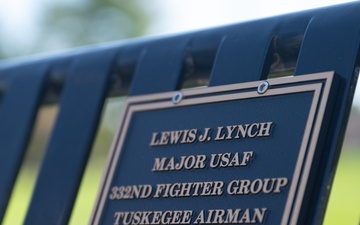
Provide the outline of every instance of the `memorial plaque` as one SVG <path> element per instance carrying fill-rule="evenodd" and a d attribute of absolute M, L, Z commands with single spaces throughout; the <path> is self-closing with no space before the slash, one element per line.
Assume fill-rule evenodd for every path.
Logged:
<path fill-rule="evenodd" d="M 120 126 L 112 147 L 103 181 L 93 213 L 90 224 L 270 224 L 297 224 L 306 191 L 309 187 L 309 175 L 318 151 L 324 151 L 317 145 L 324 120 L 325 111 L 329 109 L 328 99 L 331 92 L 335 75 L 331 72 L 317 74 L 206 88 L 128 98 Z"/>

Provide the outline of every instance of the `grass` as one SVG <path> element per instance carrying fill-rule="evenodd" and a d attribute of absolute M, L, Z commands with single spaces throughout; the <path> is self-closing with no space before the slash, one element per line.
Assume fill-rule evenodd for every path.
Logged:
<path fill-rule="evenodd" d="M 331 193 L 326 214 L 324 222 L 325 225 L 352 224 L 360 224 L 360 150 L 357 151 L 345 152 L 341 156 L 338 168 L 337 169 L 334 182 Z"/>

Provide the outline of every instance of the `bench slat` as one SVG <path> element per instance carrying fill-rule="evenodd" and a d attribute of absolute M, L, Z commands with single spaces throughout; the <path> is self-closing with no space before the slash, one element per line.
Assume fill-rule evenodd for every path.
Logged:
<path fill-rule="evenodd" d="M 25 224 L 36 224 L 40 225 L 57 224 L 67 224 L 71 214 L 72 209 L 87 161 L 102 109 L 103 103 L 107 93 L 111 66 L 115 58 L 116 50 L 112 49 L 113 50 L 99 51 L 77 56 L 74 60 L 60 100 L 60 109 L 56 123 L 40 171 L 30 206 L 25 220 Z"/>
<path fill-rule="evenodd" d="M 138 61 L 137 67 L 134 76 L 129 94 L 130 95 L 135 95 L 156 93 L 176 90 L 180 88 L 181 82 L 180 78 L 182 65 L 185 56 L 186 46 L 188 42 L 188 38 L 181 37 L 179 38 L 175 38 L 168 40 L 164 40 L 153 43 L 143 49 Z"/>
<path fill-rule="evenodd" d="M 10 79 L 10 84 L 3 97 L 0 107 L 0 179 L 1 183 L 0 188 L 0 222 L 2 221 L 20 166 L 25 153 L 37 112 L 40 102 L 45 82 L 46 74 L 46 64 L 32 64 L 30 65 L 20 66 L 8 72 Z M 8 73 L 4 71 L 0 73 Z"/>
<path fill-rule="evenodd" d="M 326 154 L 319 157 L 320 162 L 326 164 L 321 171 L 317 170 L 312 171 L 311 177 L 316 177 L 316 186 L 315 190 L 310 191 L 308 200 L 320 204 L 310 204 L 314 208 L 305 213 L 309 216 L 303 219 L 315 218 L 314 221 L 321 220 L 325 212 L 328 197 L 330 193 L 330 187 L 334 176 L 341 148 L 342 142 L 346 129 L 347 119 L 337 119 L 340 118 L 347 118 L 350 112 L 354 90 L 354 85 L 358 75 L 359 74 L 355 74 L 355 67 L 359 65 L 360 19 L 360 4 L 350 4 L 342 6 L 341 10 L 333 6 L 321 11 L 310 22 L 305 35 L 300 52 L 295 73 L 296 76 L 303 74 L 312 73 L 323 71 L 335 71 L 341 79 L 337 82 L 339 85 L 337 98 L 330 98 L 335 106 L 332 115 L 334 123 L 328 124 L 328 129 L 324 132 L 328 141 L 324 147 Z M 305 221 L 304 224 L 310 224 L 310 221 Z"/>
<path fill-rule="evenodd" d="M 228 84 L 255 81 L 257 80 L 266 79 L 268 71 L 265 67 L 269 67 L 271 62 L 266 62 L 267 58 L 273 55 L 268 55 L 272 38 L 276 25 L 273 21 L 268 20 L 263 23 L 249 23 L 244 26 L 237 28 L 238 32 L 233 32 L 224 36 L 218 51 L 208 86 L 226 85 Z"/>

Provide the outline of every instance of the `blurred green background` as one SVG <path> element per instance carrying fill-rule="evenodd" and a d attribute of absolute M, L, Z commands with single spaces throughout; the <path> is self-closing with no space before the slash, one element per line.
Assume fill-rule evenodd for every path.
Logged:
<path fill-rule="evenodd" d="M 135 37 L 156 33 L 156 30 L 162 30 L 161 26 L 167 23 L 170 17 L 166 17 L 169 13 L 179 19 L 186 15 L 200 12 L 188 7 L 195 4 L 190 1 L 185 1 L 182 9 L 178 0 L 178 10 L 182 12 L 177 14 L 165 11 L 170 8 L 160 7 L 167 4 L 171 1 L 153 0 L 155 1 L 135 0 L 127 1 L 103 0 L 58 1 L 42 0 L 30 0 L 34 4 L 38 4 L 35 24 L 24 40 L 8 30 L 16 22 L 0 14 L 0 59 L 4 59 L 60 50 L 85 45 L 89 45 Z M 355 106 L 352 111 L 344 145 L 331 194 L 324 224 L 328 225 L 349 224 L 359 224 L 360 220 L 360 110 Z M 104 107 L 101 122 L 77 200 L 71 218 L 70 224 L 76 225 L 87 224 L 94 203 L 107 156 L 121 113 L 124 97 L 108 98 Z M 41 160 L 58 111 L 58 105 L 48 105 L 42 107 L 39 111 L 30 144 L 19 175 L 3 224 L 10 225 L 22 224 L 29 203 Z M 235 12 L 236 7 L 229 4 L 212 20 L 227 22 L 222 20 L 228 11 Z M 219 7 L 209 1 L 206 5 L 220 11 Z M 177 26 L 182 30 L 184 22 L 174 23 L 169 26 Z M 204 1 L 198 1 L 196 5 L 206 4 Z M 265 1 L 259 1 L 260 6 L 266 5 Z M 0 13 L 4 13 L 4 7 L 1 7 Z M 196 21 L 187 21 L 196 25 Z M 248 10 L 244 7 L 238 10 Z M 15 15 L 19 17 L 27 15 Z M 14 29 L 22 29 L 15 26 Z M 164 32 L 169 31 L 164 28 Z M 260 14 L 254 13 L 255 16 Z"/>

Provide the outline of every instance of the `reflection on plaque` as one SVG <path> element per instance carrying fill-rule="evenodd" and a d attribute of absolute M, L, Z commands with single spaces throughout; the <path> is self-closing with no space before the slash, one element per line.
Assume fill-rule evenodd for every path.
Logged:
<path fill-rule="evenodd" d="M 305 206 L 306 192 L 311 189 L 310 169 L 317 163 L 314 159 L 318 151 L 324 151 L 318 145 L 325 113 L 328 108 L 328 97 L 332 90 L 334 74 L 329 72 L 312 75 L 222 86 L 178 92 L 132 97 L 128 98 L 119 131 L 115 138 L 100 192 L 90 223 L 95 224 L 267 224 L 296 224 Z"/>

